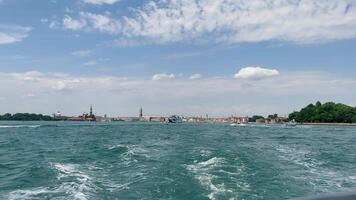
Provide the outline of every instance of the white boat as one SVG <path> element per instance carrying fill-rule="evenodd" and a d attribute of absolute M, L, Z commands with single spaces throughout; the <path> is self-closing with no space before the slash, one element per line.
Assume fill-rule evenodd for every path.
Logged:
<path fill-rule="evenodd" d="M 297 126 L 297 122 L 293 119 L 293 120 L 286 123 L 285 122 L 285 126 L 288 126 L 293 127 Z"/>
<path fill-rule="evenodd" d="M 229 125 L 232 126 L 236 126 L 245 127 L 247 125 L 245 124 L 237 123 L 233 123 Z"/>
<path fill-rule="evenodd" d="M 181 117 L 180 116 L 172 115 L 174 116 L 170 116 L 168 119 L 168 123 L 182 123 L 183 121 Z"/>

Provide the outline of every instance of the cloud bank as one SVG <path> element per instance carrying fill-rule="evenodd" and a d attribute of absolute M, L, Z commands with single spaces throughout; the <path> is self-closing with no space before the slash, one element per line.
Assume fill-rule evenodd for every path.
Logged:
<path fill-rule="evenodd" d="M 309 43 L 326 42 L 343 39 L 356 38 L 356 3 L 352 0 L 277 0 L 166 0 L 154 1 L 147 1 L 143 6 L 131 10 L 130 16 L 113 16 L 107 13 L 99 13 L 81 12 L 75 21 L 69 16 L 64 17 L 63 26 L 68 29 L 77 30 L 98 31 L 117 35 L 122 39 L 133 40 L 141 38 L 145 38 L 158 43 L 163 43 L 187 41 L 226 43 L 256 42 L 267 41 L 284 41 L 296 43 Z M 105 1 L 86 0 L 98 3 Z M 106 3 L 114 3 L 107 0 Z"/>
<path fill-rule="evenodd" d="M 354 76 L 347 77 L 340 75 L 309 71 L 285 72 L 272 78 L 254 80 L 250 79 L 216 78 L 205 78 L 192 81 L 187 77 L 182 77 L 178 79 L 169 79 L 169 81 L 154 81 L 147 79 L 128 79 L 124 77 L 106 76 L 79 76 L 56 73 L 45 73 L 34 71 L 23 73 L 0 73 L 0 91 L 1 89 L 0 108 L 1 112 L 37 112 L 49 114 L 58 110 L 65 114 L 72 115 L 77 115 L 87 111 L 90 104 L 94 105 L 95 112 L 99 114 L 108 114 L 112 116 L 125 115 L 136 116 L 138 108 L 143 105 L 145 114 L 152 115 L 168 115 L 172 114 L 195 115 L 226 116 L 235 115 L 270 114 L 277 113 L 283 116 L 312 102 L 321 101 L 333 101 L 356 105 L 356 93 L 350 92 L 350 88 L 356 88 L 356 80 Z"/>
<path fill-rule="evenodd" d="M 202 75 L 200 74 L 194 74 L 190 76 L 189 79 L 194 80 L 202 78 Z"/>

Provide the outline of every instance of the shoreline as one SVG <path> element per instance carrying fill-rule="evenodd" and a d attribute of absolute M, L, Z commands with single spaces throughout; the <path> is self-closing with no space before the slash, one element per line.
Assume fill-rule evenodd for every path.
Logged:
<path fill-rule="evenodd" d="M 305 125 L 318 126 L 356 126 L 356 123 L 301 123 L 301 125 Z"/>

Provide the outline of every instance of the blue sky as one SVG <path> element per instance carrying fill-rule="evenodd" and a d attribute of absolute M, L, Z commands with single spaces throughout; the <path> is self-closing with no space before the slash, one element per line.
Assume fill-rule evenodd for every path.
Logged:
<path fill-rule="evenodd" d="M 98 114 L 121 115 L 135 115 L 139 106 L 144 106 L 148 114 L 157 115 L 179 114 L 190 115 L 198 115 L 209 114 L 217 116 L 234 114 L 238 115 L 267 114 L 275 112 L 285 114 L 299 108 L 305 104 L 316 100 L 329 101 L 341 101 L 352 105 L 356 104 L 356 95 L 349 90 L 356 85 L 356 3 L 352 0 L 292 0 L 168 0 L 162 1 L 98 0 L 0 0 L 0 73 L 1 79 L 0 112 L 37 112 L 50 113 L 60 109 L 63 113 L 74 115 L 85 111 L 90 103 L 98 106 Z M 94 95 L 101 93 L 105 96 Z M 314 88 L 317 92 L 309 89 Z"/>

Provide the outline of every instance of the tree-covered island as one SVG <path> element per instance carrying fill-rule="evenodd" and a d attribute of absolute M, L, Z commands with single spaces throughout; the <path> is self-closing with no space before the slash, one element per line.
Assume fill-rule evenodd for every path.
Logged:
<path fill-rule="evenodd" d="M 318 101 L 315 105 L 311 104 L 303 108 L 298 112 L 294 112 L 289 115 L 289 120 L 294 120 L 300 123 L 356 123 L 356 107 L 354 107 L 339 103 L 329 102 L 323 104 Z"/>
<path fill-rule="evenodd" d="M 13 114 L 7 113 L 3 115 L 0 115 L 0 121 L 52 121 L 56 120 L 52 117 L 47 115 L 38 114 L 26 113 L 19 113 Z"/>

